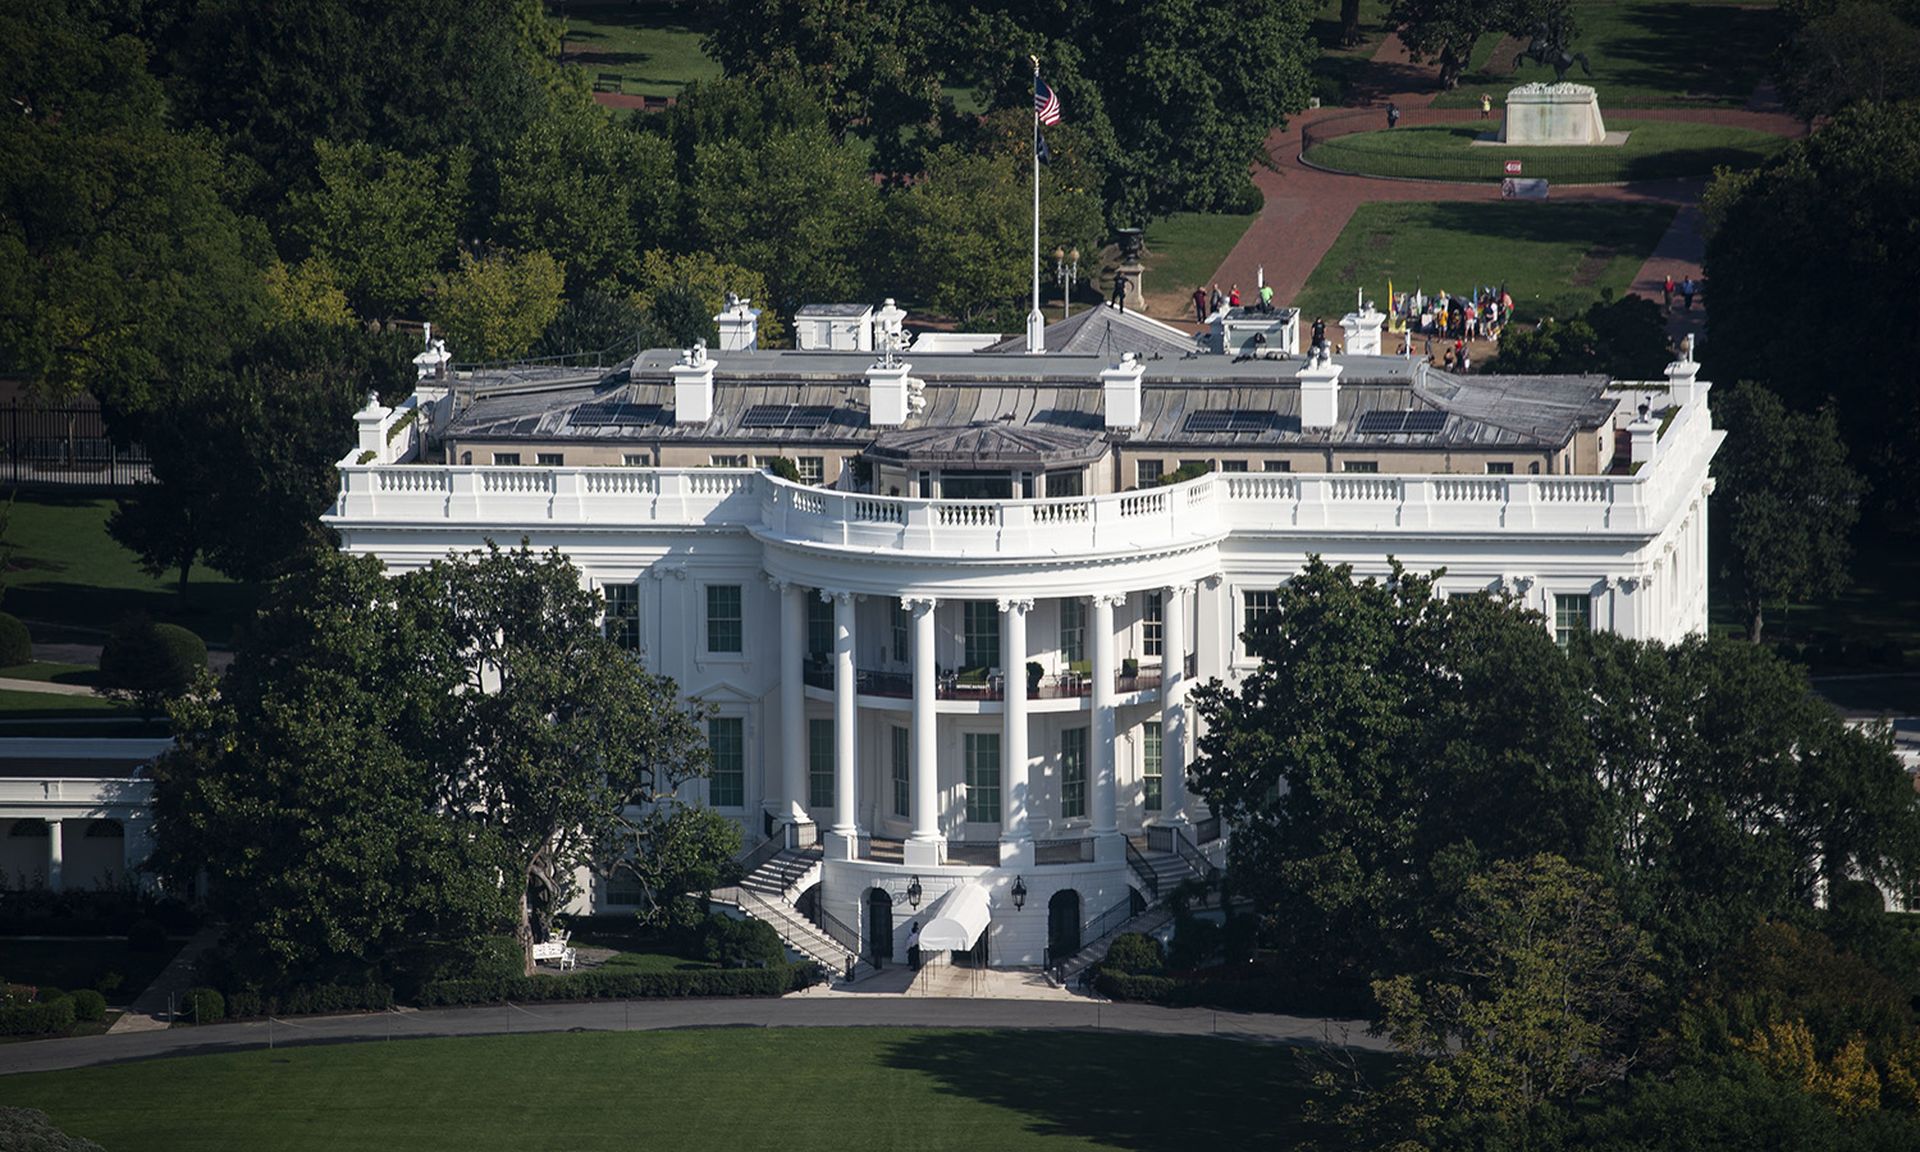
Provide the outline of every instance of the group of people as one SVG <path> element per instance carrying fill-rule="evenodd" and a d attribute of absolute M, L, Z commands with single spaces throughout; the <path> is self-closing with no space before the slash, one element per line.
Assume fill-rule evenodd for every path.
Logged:
<path fill-rule="evenodd" d="M 1237 284 L 1233 285 L 1228 293 L 1224 294 L 1216 282 L 1210 290 L 1197 286 L 1192 295 L 1197 323 L 1206 323 L 1212 315 L 1218 314 L 1223 308 L 1240 308 L 1246 305 Z M 1271 314 L 1274 310 L 1274 292 L 1270 285 L 1262 283 L 1257 291 L 1252 308 L 1264 314 Z"/>
<path fill-rule="evenodd" d="M 1663 290 L 1663 305 L 1666 310 L 1671 312 L 1676 294 L 1683 300 L 1685 310 L 1692 311 L 1695 297 L 1699 291 L 1699 285 L 1690 274 L 1677 283 L 1670 273 L 1664 279 Z"/>
<path fill-rule="evenodd" d="M 1512 310 L 1512 299 L 1506 288 L 1475 287 L 1466 297 L 1444 292 L 1430 296 L 1419 290 L 1409 293 L 1395 293 L 1390 303 L 1389 313 L 1393 329 L 1463 341 L 1468 339 L 1487 340 L 1497 339 Z"/>

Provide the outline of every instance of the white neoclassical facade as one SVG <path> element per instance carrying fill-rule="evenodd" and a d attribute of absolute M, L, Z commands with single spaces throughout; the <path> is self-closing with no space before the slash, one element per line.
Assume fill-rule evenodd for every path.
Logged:
<path fill-rule="evenodd" d="M 712 709 L 713 774 L 698 798 L 740 821 L 750 840 L 821 848 L 786 893 L 884 959 L 902 959 L 910 932 L 937 919 L 1000 965 L 1040 965 L 1125 918 L 1160 860 L 1218 859 L 1222 831 L 1186 785 L 1195 734 L 1188 689 L 1252 667 L 1240 634 L 1311 554 L 1383 575 L 1391 557 L 1416 570 L 1446 568 L 1445 593 L 1505 590 L 1540 612 L 1560 637 L 1591 627 L 1670 641 L 1706 627 L 1708 466 L 1719 441 L 1695 364 L 1683 359 L 1660 381 L 1450 376 L 1402 359 L 1167 354 L 1160 335 L 1124 322 L 1107 353 L 1034 356 L 995 351 L 935 355 L 759 350 L 648 352 L 609 372 L 538 370 L 480 378 L 431 378 L 395 410 L 369 402 L 329 521 L 345 547 L 405 570 L 491 539 L 560 548 L 606 598 L 609 634 Z M 624 907 L 619 882 L 593 879 L 587 899 L 597 911 Z"/>
<path fill-rule="evenodd" d="M 142 882 L 137 870 L 151 852 L 151 781 L 145 777 L 145 765 L 171 745 L 169 739 L 0 738 L 0 887 L 82 891 L 112 889 Z"/>

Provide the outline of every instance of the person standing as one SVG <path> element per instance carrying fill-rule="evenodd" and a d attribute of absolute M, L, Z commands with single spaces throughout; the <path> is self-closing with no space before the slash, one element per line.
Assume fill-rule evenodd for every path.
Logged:
<path fill-rule="evenodd" d="M 1234 308 L 1239 308 L 1242 303 L 1240 292 L 1237 285 L 1232 285 L 1228 298 L 1229 307 Z"/>
<path fill-rule="evenodd" d="M 1204 287 L 1196 287 L 1192 295 L 1196 316 L 1196 322 L 1205 322 L 1208 314 L 1207 310 L 1208 296 Z"/>
<path fill-rule="evenodd" d="M 1663 284 L 1663 309 L 1670 312 L 1673 298 L 1676 290 L 1675 280 L 1670 273 L 1665 276 Z"/>
<path fill-rule="evenodd" d="M 1270 285 L 1263 284 L 1259 289 L 1260 308 L 1263 314 L 1271 314 L 1273 307 L 1273 290 Z"/>
<path fill-rule="evenodd" d="M 1697 291 L 1697 286 L 1692 277 L 1688 276 L 1681 281 L 1680 289 L 1685 310 L 1692 311 L 1694 297 Z"/>
<path fill-rule="evenodd" d="M 1112 290 L 1109 303 L 1124 313 L 1125 309 L 1127 280 L 1126 275 L 1123 271 L 1115 271 Z"/>
<path fill-rule="evenodd" d="M 1480 99 L 1481 115 L 1481 119 L 1486 120 L 1490 118 L 1491 108 L 1491 99 L 1490 95 L 1486 93 L 1482 93 Z"/>
<path fill-rule="evenodd" d="M 1208 301 L 1208 310 L 1209 314 L 1219 313 L 1225 303 L 1225 297 L 1219 288 L 1217 282 L 1212 286 Z"/>
<path fill-rule="evenodd" d="M 1396 128 L 1401 117 L 1401 113 L 1396 104 L 1390 101 L 1387 108 L 1387 118 L 1389 129 Z"/>

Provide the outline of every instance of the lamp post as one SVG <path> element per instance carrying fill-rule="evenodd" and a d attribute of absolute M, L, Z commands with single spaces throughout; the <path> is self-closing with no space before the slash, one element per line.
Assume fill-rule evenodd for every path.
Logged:
<path fill-rule="evenodd" d="M 1059 246 L 1052 251 L 1056 264 L 1056 279 L 1062 285 L 1063 297 L 1063 319 L 1070 318 L 1070 298 L 1073 285 L 1078 275 L 1078 264 L 1081 256 L 1077 248 L 1064 252 Z"/>
<path fill-rule="evenodd" d="M 1021 875 L 1016 877 L 1010 892 L 1016 912 L 1022 911 L 1028 894 L 1028 890 Z"/>

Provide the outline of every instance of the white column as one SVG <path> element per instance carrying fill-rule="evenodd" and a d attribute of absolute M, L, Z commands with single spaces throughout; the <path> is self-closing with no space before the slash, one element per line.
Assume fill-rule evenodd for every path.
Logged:
<path fill-rule="evenodd" d="M 122 819 L 123 837 L 123 865 L 124 875 L 144 889 L 152 885 L 151 877 L 142 874 L 139 870 L 152 852 L 151 819 L 144 816 L 130 816 Z"/>
<path fill-rule="evenodd" d="M 828 850 L 835 858 L 853 859 L 858 851 L 856 744 L 857 704 L 857 682 L 855 668 L 855 601 L 852 592 L 823 592 L 822 599 L 830 599 L 834 606 L 835 714 L 835 783 L 833 836 L 835 841 Z"/>
<path fill-rule="evenodd" d="M 1091 742 L 1092 776 L 1090 832 L 1097 841 L 1096 858 L 1102 861 L 1124 859 L 1124 853 L 1117 839 L 1117 792 L 1115 774 L 1116 709 L 1114 704 L 1116 667 L 1114 648 L 1114 607 L 1125 598 L 1121 595 L 1097 594 L 1092 597 L 1092 709 Z"/>
<path fill-rule="evenodd" d="M 944 844 L 939 824 L 939 797 L 937 747 L 936 600 L 928 597 L 906 599 L 905 604 L 912 615 L 911 665 L 912 671 L 912 708 L 910 776 L 912 832 L 903 850 L 905 864 L 916 867 L 940 866 L 944 857 Z"/>
<path fill-rule="evenodd" d="M 804 677 L 806 653 L 806 588 L 794 583 L 782 582 L 779 586 L 781 605 L 780 691 L 782 764 L 780 801 L 778 809 L 782 824 L 805 824 L 810 820 L 807 810 L 808 745 Z"/>
<path fill-rule="evenodd" d="M 56 818 L 47 820 L 49 831 L 48 866 L 47 877 L 49 890 L 57 892 L 63 889 L 63 849 L 62 820 Z"/>
<path fill-rule="evenodd" d="M 1163 789 L 1163 808 L 1160 823 L 1182 825 L 1188 823 L 1186 775 L 1187 752 L 1186 673 L 1186 623 L 1187 601 L 1185 585 L 1174 585 L 1163 589 L 1162 755 Z"/>
<path fill-rule="evenodd" d="M 1000 599 L 998 605 L 1001 614 L 1002 664 L 1005 685 L 1002 740 L 1003 800 L 1000 859 L 1002 864 L 1031 864 L 1032 846 L 1029 818 L 1029 738 L 1026 664 L 1028 660 L 1026 618 L 1033 605 L 1032 599 Z"/>

